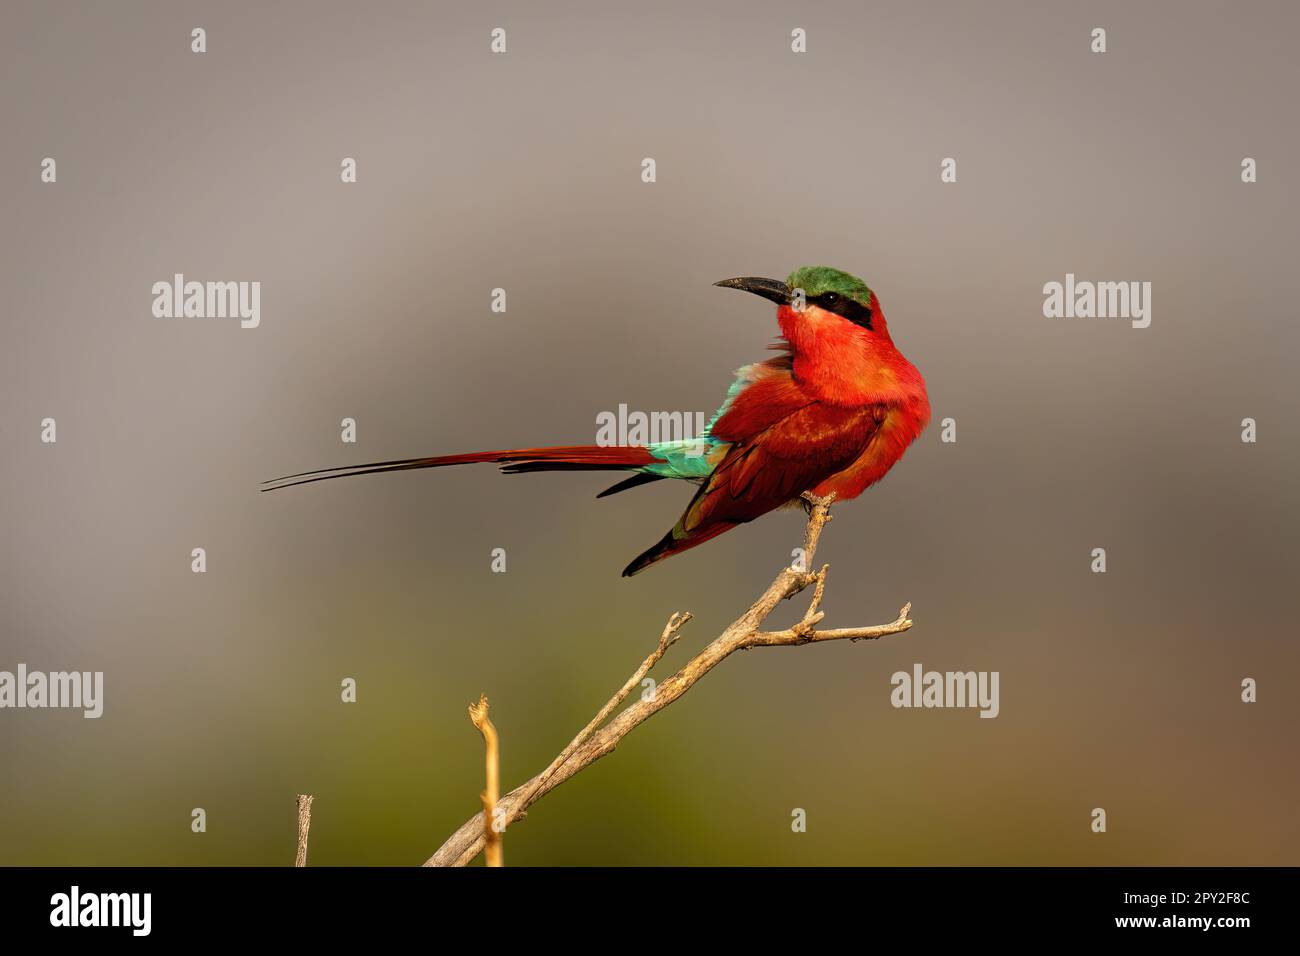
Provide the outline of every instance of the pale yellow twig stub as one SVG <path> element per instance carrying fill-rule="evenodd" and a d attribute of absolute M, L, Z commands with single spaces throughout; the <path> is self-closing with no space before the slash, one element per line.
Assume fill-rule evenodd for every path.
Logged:
<path fill-rule="evenodd" d="M 312 795 L 300 794 L 296 797 L 297 803 L 298 826 L 297 831 L 297 849 L 294 867 L 306 867 L 308 841 L 311 818 Z"/>
<path fill-rule="evenodd" d="M 489 703 L 485 695 L 481 695 L 479 703 L 469 705 L 468 712 L 471 721 L 484 737 L 486 754 L 486 788 L 482 794 L 483 814 L 483 846 L 487 867 L 503 867 L 502 831 L 506 828 L 494 826 L 499 795 L 499 738 L 496 730 L 488 716 Z"/>

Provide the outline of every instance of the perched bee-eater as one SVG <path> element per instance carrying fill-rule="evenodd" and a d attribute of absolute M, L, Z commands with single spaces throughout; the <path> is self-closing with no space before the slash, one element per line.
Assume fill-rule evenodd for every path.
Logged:
<path fill-rule="evenodd" d="M 665 478 L 685 479 L 699 486 L 681 518 L 660 541 L 633 560 L 622 573 L 627 577 L 781 506 L 799 501 L 803 492 L 851 500 L 885 475 L 929 422 L 930 408 L 922 374 L 895 348 L 876 296 L 861 279 L 830 267 L 807 267 L 794 271 L 786 281 L 750 277 L 722 280 L 715 285 L 746 291 L 775 302 L 781 335 L 776 357 L 741 368 L 723 403 L 701 437 L 636 446 L 568 446 L 518 449 L 396 460 L 301 473 L 265 483 L 268 490 L 346 476 L 484 462 L 499 463 L 506 473 L 560 470 L 615 470 L 635 473 L 602 492 L 601 497 Z"/>

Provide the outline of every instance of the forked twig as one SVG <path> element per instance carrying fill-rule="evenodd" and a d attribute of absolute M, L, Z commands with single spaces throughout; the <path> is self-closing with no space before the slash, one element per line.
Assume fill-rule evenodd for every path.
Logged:
<path fill-rule="evenodd" d="M 890 623 L 865 627 L 818 630 L 816 626 L 825 616 L 820 607 L 825 593 L 828 565 L 809 573 L 822 531 L 831 518 L 829 511 L 834 495 L 821 498 L 805 493 L 808 517 L 800 566 L 784 568 L 752 606 L 684 666 L 655 689 L 608 719 L 678 638 L 680 630 L 692 618 L 689 613 L 674 613 L 669 619 L 654 650 L 614 696 L 542 772 L 498 801 L 501 831 L 520 818 L 534 802 L 612 750 L 634 728 L 680 697 L 711 669 L 736 651 L 756 647 L 795 646 L 837 640 L 866 640 L 901 633 L 912 628 L 909 602 Z M 461 825 L 426 862 L 426 866 L 465 866 L 483 851 L 493 831 L 475 816 Z M 781 631 L 762 631 L 761 626 L 777 605 L 813 585 L 812 600 L 798 624 Z"/>

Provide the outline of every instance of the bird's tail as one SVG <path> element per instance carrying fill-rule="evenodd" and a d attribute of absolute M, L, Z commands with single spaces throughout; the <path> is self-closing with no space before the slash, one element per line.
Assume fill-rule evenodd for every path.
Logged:
<path fill-rule="evenodd" d="M 443 456 L 403 459 L 312 471 L 282 477 L 263 483 L 262 492 L 329 479 L 358 475 L 421 469 L 475 463 L 498 463 L 504 473 L 571 470 L 593 471 L 606 470 L 634 470 L 657 461 L 646 448 L 637 446 L 562 446 L 556 447 L 490 451 Z"/>
<path fill-rule="evenodd" d="M 700 545 L 737 526 L 735 522 L 724 522 L 720 521 L 701 528 L 694 532 L 679 535 L 678 529 L 671 530 L 658 542 L 629 563 L 622 573 L 623 577 L 630 577 L 667 558 Z"/>

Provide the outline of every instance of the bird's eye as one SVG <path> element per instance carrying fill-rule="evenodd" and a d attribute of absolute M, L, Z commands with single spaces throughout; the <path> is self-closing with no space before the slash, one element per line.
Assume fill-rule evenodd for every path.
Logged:
<path fill-rule="evenodd" d="M 829 306 L 834 306 L 839 303 L 840 296 L 834 292 L 827 292 L 822 298 L 825 303 Z"/>

